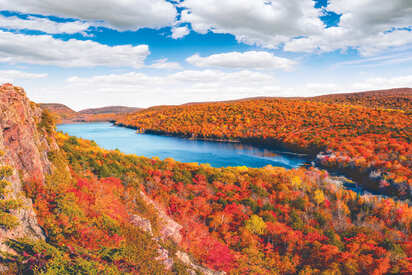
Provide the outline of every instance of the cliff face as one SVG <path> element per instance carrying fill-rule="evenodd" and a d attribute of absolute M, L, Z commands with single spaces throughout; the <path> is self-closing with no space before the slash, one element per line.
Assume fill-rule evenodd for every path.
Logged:
<path fill-rule="evenodd" d="M 38 126 L 42 119 L 42 110 L 33 103 L 28 100 L 23 89 L 9 84 L 5 84 L 0 87 L 0 150 L 6 154 L 0 159 L 2 164 L 11 166 L 14 170 L 14 174 L 7 179 L 10 183 L 8 197 L 21 200 L 23 206 L 18 210 L 12 212 L 18 219 L 20 224 L 15 229 L 7 230 L 0 227 L 0 250 L 8 250 L 4 244 L 4 240 L 24 237 L 37 238 L 44 238 L 42 231 L 37 222 L 35 213 L 33 209 L 31 200 L 25 197 L 22 191 L 24 182 L 35 180 L 44 182 L 46 176 L 51 170 L 51 165 L 46 154 L 50 151 L 59 149 L 52 136 L 48 137 L 46 130 L 39 127 Z"/>

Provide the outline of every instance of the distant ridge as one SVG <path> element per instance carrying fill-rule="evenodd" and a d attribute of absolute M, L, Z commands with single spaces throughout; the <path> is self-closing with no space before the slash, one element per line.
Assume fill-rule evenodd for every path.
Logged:
<path fill-rule="evenodd" d="M 63 104 L 55 103 L 40 103 L 39 105 L 42 109 L 46 109 L 51 112 L 59 116 L 62 120 L 69 119 L 70 119 L 77 115 L 77 112 L 73 110 L 67 106 Z"/>
<path fill-rule="evenodd" d="M 357 105 L 369 107 L 374 106 L 374 107 L 392 109 L 402 109 L 406 111 L 412 110 L 412 88 L 397 88 L 395 89 L 377 90 L 364 92 L 344 93 L 326 95 L 308 98 L 305 100 L 314 101 L 327 103 L 348 104 Z"/>
<path fill-rule="evenodd" d="M 347 92 L 339 93 L 334 93 L 317 96 L 306 97 L 300 96 L 278 97 L 263 96 L 242 98 L 238 99 L 225 100 L 219 101 L 211 101 L 189 102 L 180 105 L 192 105 L 212 103 L 221 103 L 219 102 L 225 103 L 238 102 L 251 100 L 270 99 L 294 99 L 313 100 L 331 98 L 338 98 L 342 100 L 345 98 L 357 97 L 372 96 L 406 96 L 412 99 L 412 88 L 397 88 L 378 90 L 363 91 L 357 92 L 353 92 L 345 93 Z M 178 105 L 169 105 L 172 106 L 180 106 Z M 155 107 L 161 107 L 159 106 L 152 106 Z M 168 104 L 164 106 L 169 106 Z"/>
<path fill-rule="evenodd" d="M 394 89 L 377 90 L 357 92 L 329 94 L 325 95 L 310 97 L 268 97 L 262 96 L 220 101 L 189 102 L 179 105 L 162 105 L 149 107 L 148 110 L 158 110 L 169 107 L 219 103 L 233 103 L 245 101 L 272 99 L 302 100 L 328 103 L 349 104 L 367 106 L 371 106 L 396 109 L 403 109 L 407 111 L 412 110 L 412 88 L 392 88 Z M 106 121 L 113 120 L 114 115 L 115 116 L 139 112 L 145 109 L 143 108 L 120 106 L 109 106 L 97 108 L 89 108 L 76 112 L 70 108 L 63 104 L 55 103 L 39 103 L 40 107 L 48 110 L 58 115 L 63 121 L 70 120 L 75 122 L 96 121 Z"/>
<path fill-rule="evenodd" d="M 44 109 L 54 110 L 64 112 L 71 113 L 75 113 L 77 112 L 73 110 L 67 106 L 63 104 L 57 103 L 40 103 L 39 106 Z"/>
<path fill-rule="evenodd" d="M 84 114 L 107 114 L 112 113 L 121 114 L 135 112 L 143 109 L 141 108 L 132 107 L 120 106 L 106 106 L 108 107 L 95 108 L 91 108 L 82 110 L 77 113 Z"/>
<path fill-rule="evenodd" d="M 81 122 L 104 121 L 108 121 L 115 120 L 117 116 L 139 111 L 142 108 L 137 108 L 121 106 L 110 106 L 99 108 L 93 108 L 82 110 L 78 112 L 75 111 L 63 104 L 57 103 L 40 103 L 39 105 L 42 109 L 46 109 L 55 115 L 57 119 L 57 123 L 76 123 Z"/>
<path fill-rule="evenodd" d="M 179 105 L 167 105 L 153 106 L 147 109 L 154 110 L 158 110 L 166 107 L 173 107 L 205 104 L 234 103 L 247 101 L 271 99 L 290 100 L 300 100 L 322 102 L 327 103 L 348 104 L 366 106 L 373 106 L 382 108 L 397 109 L 402 109 L 407 111 L 412 110 L 412 88 L 393 88 L 391 89 L 365 91 L 344 93 L 328 94 L 319 96 L 307 97 L 296 97 L 292 96 L 288 97 L 270 97 L 266 96 L 242 98 L 230 100 L 214 101 L 190 102 Z"/>
<path fill-rule="evenodd" d="M 412 88 L 405 87 L 403 88 L 396 88 L 379 90 L 363 91 L 359 92 L 341 93 L 331 94 L 319 96 L 311 97 L 312 98 L 330 97 L 333 96 L 339 97 L 358 96 L 366 96 L 377 95 L 381 96 L 394 95 L 407 95 L 412 96 Z"/>

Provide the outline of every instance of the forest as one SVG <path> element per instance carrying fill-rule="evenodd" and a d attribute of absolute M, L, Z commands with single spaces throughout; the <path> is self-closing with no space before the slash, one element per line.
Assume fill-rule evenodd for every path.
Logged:
<path fill-rule="evenodd" d="M 92 141 L 74 137 L 56 131 L 54 117 L 47 110 L 39 111 L 34 103 L 22 104 L 18 96 L 25 97 L 21 90 L 8 85 L 16 111 L 31 109 L 36 114 L 35 125 L 26 127 L 44 140 L 30 148 L 45 155 L 50 170 L 42 180 L 39 173 L 24 173 L 3 160 L 5 155 L 0 152 L 0 232 L 11 232 L 27 221 L 18 214 L 23 208 L 32 207 L 41 232 L 40 238 L 16 237 L 6 240 L 0 254 L 0 265 L 7 267 L 8 274 L 203 274 L 412 274 L 412 210 L 402 188 L 410 185 L 410 117 L 402 110 L 292 100 L 268 99 L 248 100 L 239 102 L 204 104 L 153 108 L 125 117 L 141 125 L 132 127 L 188 137 L 204 137 L 273 142 L 288 149 L 316 154 L 323 166 L 339 167 L 343 165 L 381 174 L 380 180 L 389 185 L 378 188 L 392 190 L 394 197 L 359 194 L 345 188 L 340 180 L 326 170 L 314 167 L 303 167 L 289 170 L 269 165 L 263 168 L 234 167 L 214 168 L 207 164 L 182 163 L 169 158 L 163 160 L 124 154 L 118 150 L 105 150 Z M 21 193 L 10 193 L 16 177 L 20 179 L 22 186 Z M 6 140 L 15 153 L 21 151 L 13 145 L 18 139 L 5 133 Z M 22 163 L 37 171 L 29 158 Z M 29 198 L 32 203 L 24 205 L 22 198 Z M 213 127 L 220 127 L 221 134 Z"/>
<path fill-rule="evenodd" d="M 311 154 L 320 167 L 327 168 L 341 173 L 360 182 L 367 190 L 402 199 L 410 199 L 412 195 L 412 148 L 411 144 L 412 130 L 412 118 L 410 113 L 411 95 L 401 94 L 403 100 L 393 100 L 400 97 L 386 97 L 368 94 L 362 97 L 358 95 L 345 97 L 346 103 L 325 102 L 327 97 L 321 99 L 289 99 L 267 98 L 227 102 L 193 104 L 177 106 L 154 107 L 136 113 L 123 116 L 115 123 L 134 128 L 141 132 L 170 135 L 198 139 L 218 139 L 233 140 L 273 148 L 281 148 L 291 151 Z M 395 101 L 400 102 L 397 109 L 378 107 L 385 104 L 391 106 Z M 381 103 L 372 105 L 366 104 L 372 100 Z M 332 101 L 338 96 L 331 96 L 328 100 Z M 375 106 L 369 107 L 361 105 Z"/>
<path fill-rule="evenodd" d="M 58 143 L 62 151 L 49 155 L 57 168 L 44 186 L 32 182 L 26 184 L 25 191 L 33 200 L 40 224 L 46 233 L 48 242 L 13 241 L 9 244 L 23 254 L 10 257 L 23 270 L 37 270 L 41 274 L 63 274 L 81 270 L 80 274 L 167 274 L 156 260 L 156 244 L 146 233 L 130 226 L 130 215 L 137 212 L 152 220 L 152 224 L 158 224 L 152 211 L 137 194 L 141 191 L 166 210 L 167 214 L 182 226 L 180 243 L 168 243 L 167 247 L 179 246 L 201 264 L 215 270 L 223 270 L 230 274 L 405 274 L 411 273 L 412 241 L 411 237 L 412 208 L 403 202 L 371 196 L 359 196 L 354 192 L 345 190 L 324 171 L 304 168 L 289 170 L 269 166 L 261 169 L 243 167 L 229 168 L 215 168 L 205 165 L 179 163 L 171 159 L 161 160 L 135 156 L 101 149 L 93 142 L 57 134 Z M 171 272 L 178 274 L 186 274 L 183 267 L 176 262 Z M 70 170 L 63 169 L 65 162 L 69 163 Z"/>

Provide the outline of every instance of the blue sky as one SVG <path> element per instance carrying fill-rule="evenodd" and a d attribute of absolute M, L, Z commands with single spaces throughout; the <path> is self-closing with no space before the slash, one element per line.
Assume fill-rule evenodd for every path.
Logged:
<path fill-rule="evenodd" d="M 110 105 L 147 106 L 163 104 L 178 104 L 195 101 L 220 100 L 258 96 L 308 96 L 330 93 L 412 86 L 412 2 L 408 0 L 381 1 L 377 0 L 315 0 L 266 1 L 254 0 L 181 0 L 177 1 L 155 0 L 76 0 L 58 1 L 0 0 L 0 82 L 10 82 L 24 87 L 29 96 L 36 102 L 61 102 L 77 110 L 84 108 Z"/>

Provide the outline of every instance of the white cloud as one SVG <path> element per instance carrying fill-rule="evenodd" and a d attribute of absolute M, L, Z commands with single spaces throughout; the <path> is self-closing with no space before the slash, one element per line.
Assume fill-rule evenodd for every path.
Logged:
<path fill-rule="evenodd" d="M 85 0 L 66 0 L 62 1 L 50 0 L 0 0 L 0 6 L 5 7 L 9 10 L 32 14 L 52 15 L 63 17 L 76 18 L 89 21 L 91 24 L 98 25 L 103 24 L 119 30 L 134 30 L 145 27 L 152 28 L 158 28 L 172 25 L 176 19 L 177 12 L 173 4 L 164 0 Z"/>
<path fill-rule="evenodd" d="M 200 67 L 214 67 L 252 69 L 282 69 L 288 71 L 292 69 L 296 62 L 290 59 L 279 57 L 267 52 L 261 51 L 249 51 L 244 53 L 238 52 L 232 52 L 220 54 L 216 54 L 206 57 L 201 57 L 197 54 L 190 57 L 186 59 L 187 62 L 193 65 Z"/>
<path fill-rule="evenodd" d="M 151 53 L 147 45 L 132 46 L 128 45 L 111 47 L 91 41 L 82 41 L 73 39 L 66 41 L 59 40 L 47 35 L 40 35 L 34 36 L 0 31 L 0 62 L 16 64 L 15 63 L 37 64 L 44 65 L 54 65 L 62 67 L 88 67 L 99 66 L 122 67 L 130 67 L 139 68 L 143 66 L 145 58 Z"/>
<path fill-rule="evenodd" d="M 34 79 L 45 78 L 49 75 L 46 73 L 39 74 L 37 73 L 32 73 L 14 70 L 0 70 L 0 83 L 11 82 L 12 82 L 16 80 L 29 79 Z"/>
<path fill-rule="evenodd" d="M 327 10 L 332 11 L 338 14 L 342 14 L 340 21 L 340 26 L 344 28 L 353 29 L 351 30 L 359 29 L 363 32 L 378 33 L 382 31 L 386 31 L 392 28 L 399 28 L 411 26 L 412 22 L 412 2 L 409 0 L 393 0 L 389 1 L 373 0 L 365 0 L 361 1 L 357 0 L 329 0 Z"/>
<path fill-rule="evenodd" d="M 274 48 L 278 47 L 280 43 L 286 42 L 293 37 L 305 35 L 311 35 L 321 33 L 324 27 L 322 21 L 318 18 L 321 14 L 321 10 L 314 8 L 314 2 L 311 0 L 271 0 L 273 1 L 261 0 L 184 0 L 179 5 L 187 9 L 182 12 L 181 22 L 190 22 L 194 31 L 204 34 L 210 31 L 217 33 L 229 33 L 234 35 L 238 41 L 250 44 L 255 44 L 269 48 Z"/>
<path fill-rule="evenodd" d="M 29 16 L 26 20 L 15 16 L 7 17 L 0 15 L 0 28 L 11 29 L 15 29 L 22 30 L 20 29 L 36 30 L 52 34 L 66 33 L 69 34 L 80 33 L 86 31 L 90 26 L 88 23 L 82 22 L 77 21 L 60 23 L 49 20 L 50 19 Z"/>
<path fill-rule="evenodd" d="M 407 45 L 412 43 L 412 33 L 409 29 L 412 25 L 412 1 L 408 0 L 393 0 L 389 1 L 371 0 L 360 1 L 354 0 L 330 0 L 327 9 L 328 10 L 342 15 L 338 26 L 325 29 L 322 33 L 308 36 L 302 38 L 294 39 L 286 43 L 284 48 L 286 51 L 301 52 L 328 52 L 340 49 L 355 48 L 364 56 L 368 56 L 377 54 L 387 49 Z"/>
<path fill-rule="evenodd" d="M 74 76 L 66 80 L 65 85 L 57 84 L 52 85 L 47 83 L 37 87 L 26 87 L 30 97 L 37 102 L 61 102 L 77 110 L 89 107 L 95 107 L 113 105 L 139 106 L 144 107 L 168 104 L 180 104 L 199 101 L 216 101 L 261 96 L 287 96 L 311 96 L 327 94 L 404 87 L 412 87 L 412 75 L 388 77 L 372 77 L 359 81 L 347 81 L 323 82 L 304 81 L 285 84 L 279 84 L 271 74 L 246 70 L 238 72 L 224 72 L 217 70 L 205 70 L 199 71 L 189 70 L 163 75 L 153 75 L 145 73 L 132 72 L 121 74 L 110 74 L 87 77 Z M 82 98 L 81 102 L 77 98 Z"/>
<path fill-rule="evenodd" d="M 187 22 L 191 24 L 194 31 L 204 34 L 208 32 L 233 34 L 238 41 L 253 45 L 254 44 L 268 48 L 284 47 L 285 51 L 304 52 L 327 52 L 352 48 L 357 49 L 363 55 L 374 55 L 387 49 L 412 43 L 412 31 L 404 29 L 412 27 L 412 0 L 393 0 L 389 1 L 375 0 L 329 0 L 326 10 L 342 15 L 338 26 L 326 28 L 319 17 L 323 14 L 324 10 L 315 8 L 314 0 L 273 0 L 269 1 L 263 0 L 183 0 L 179 5 L 184 8 L 180 22 Z"/>
<path fill-rule="evenodd" d="M 387 89 L 391 88 L 408 87 L 412 87 L 412 75 L 405 75 L 407 76 L 389 77 L 378 77 L 370 78 L 362 82 L 357 82 L 352 85 L 353 89 L 358 91 L 361 90 L 372 90 Z"/>
<path fill-rule="evenodd" d="M 377 55 L 370 57 L 358 58 L 350 60 L 337 63 L 332 66 L 336 68 L 344 66 L 368 67 L 374 67 L 388 65 L 407 63 L 408 65 L 412 60 L 412 48 L 408 47 L 404 48 L 398 48 L 394 51 L 387 51 L 383 54 Z"/>
<path fill-rule="evenodd" d="M 339 83 L 317 82 L 311 82 L 304 84 L 300 86 L 290 87 L 286 87 L 282 89 L 284 95 L 303 96 L 315 96 L 336 93 L 347 93 L 377 90 L 397 88 L 412 87 L 412 75 L 404 75 L 406 76 L 382 77 L 373 77 L 367 78 L 362 81 L 356 81 L 352 83 L 344 82 Z"/>
<path fill-rule="evenodd" d="M 176 27 L 172 28 L 172 38 L 175 39 L 179 39 L 184 37 L 190 33 L 190 31 L 188 27 L 186 26 L 182 26 L 184 27 Z"/>
<path fill-rule="evenodd" d="M 203 88 L 205 84 L 211 84 L 211 82 L 220 83 L 222 88 L 233 84 L 237 87 L 252 83 L 270 83 L 274 81 L 274 79 L 271 75 L 258 72 L 247 71 L 231 72 L 225 72 L 217 70 L 204 70 L 200 71 L 192 70 L 185 70 L 180 72 L 175 73 L 164 76 L 154 76 L 142 73 L 132 72 L 124 74 L 112 74 L 85 78 L 79 77 L 72 77 L 68 79 L 68 83 L 73 83 L 77 85 L 87 84 L 85 85 L 95 84 L 99 87 L 106 89 L 112 85 L 119 87 L 142 86 L 148 85 L 168 90 L 170 88 L 174 86 L 182 87 L 189 83 L 188 87 L 192 87 L 193 83 L 202 85 Z M 137 90 L 129 90 L 133 92 Z"/>
<path fill-rule="evenodd" d="M 306 52 L 310 53 L 315 52 L 329 52 L 341 49 L 345 50 L 351 47 L 357 49 L 361 55 L 366 56 L 374 55 L 382 52 L 387 49 L 407 45 L 412 43 L 412 32 L 407 30 L 396 30 L 386 33 L 384 31 L 375 34 L 369 33 L 356 32 L 340 27 L 332 27 L 325 30 L 325 32 L 321 35 L 291 40 L 285 44 L 284 50 L 294 52 Z"/>
<path fill-rule="evenodd" d="M 179 63 L 175 62 L 168 62 L 168 60 L 166 57 L 165 59 L 161 59 L 156 61 L 152 65 L 146 66 L 149 68 L 158 69 L 173 70 L 177 70 L 182 69 L 181 65 Z"/>
<path fill-rule="evenodd" d="M 265 73 L 249 71 L 230 72 L 224 72 L 217 70 L 203 70 L 201 71 L 189 70 L 178 72 L 160 76 L 156 76 L 144 73 L 133 72 L 122 74 L 112 74 L 89 77 L 82 77 L 76 76 L 68 79 L 67 84 L 53 89 L 62 95 L 60 101 L 68 104 L 78 109 L 87 107 L 89 105 L 102 106 L 111 104 L 115 104 L 147 107 L 148 106 L 164 104 L 180 104 L 192 101 L 221 100 L 246 97 L 252 95 L 262 95 L 275 92 L 276 88 L 274 85 L 275 80 L 273 76 Z M 54 101 L 58 100 L 57 95 L 48 93 L 47 101 Z M 34 99 L 38 101 L 40 96 L 45 97 L 42 91 L 37 91 Z M 82 102 L 75 102 L 79 95 L 83 98 Z M 76 91 L 76 97 L 71 93 L 69 97 L 69 91 Z"/>

